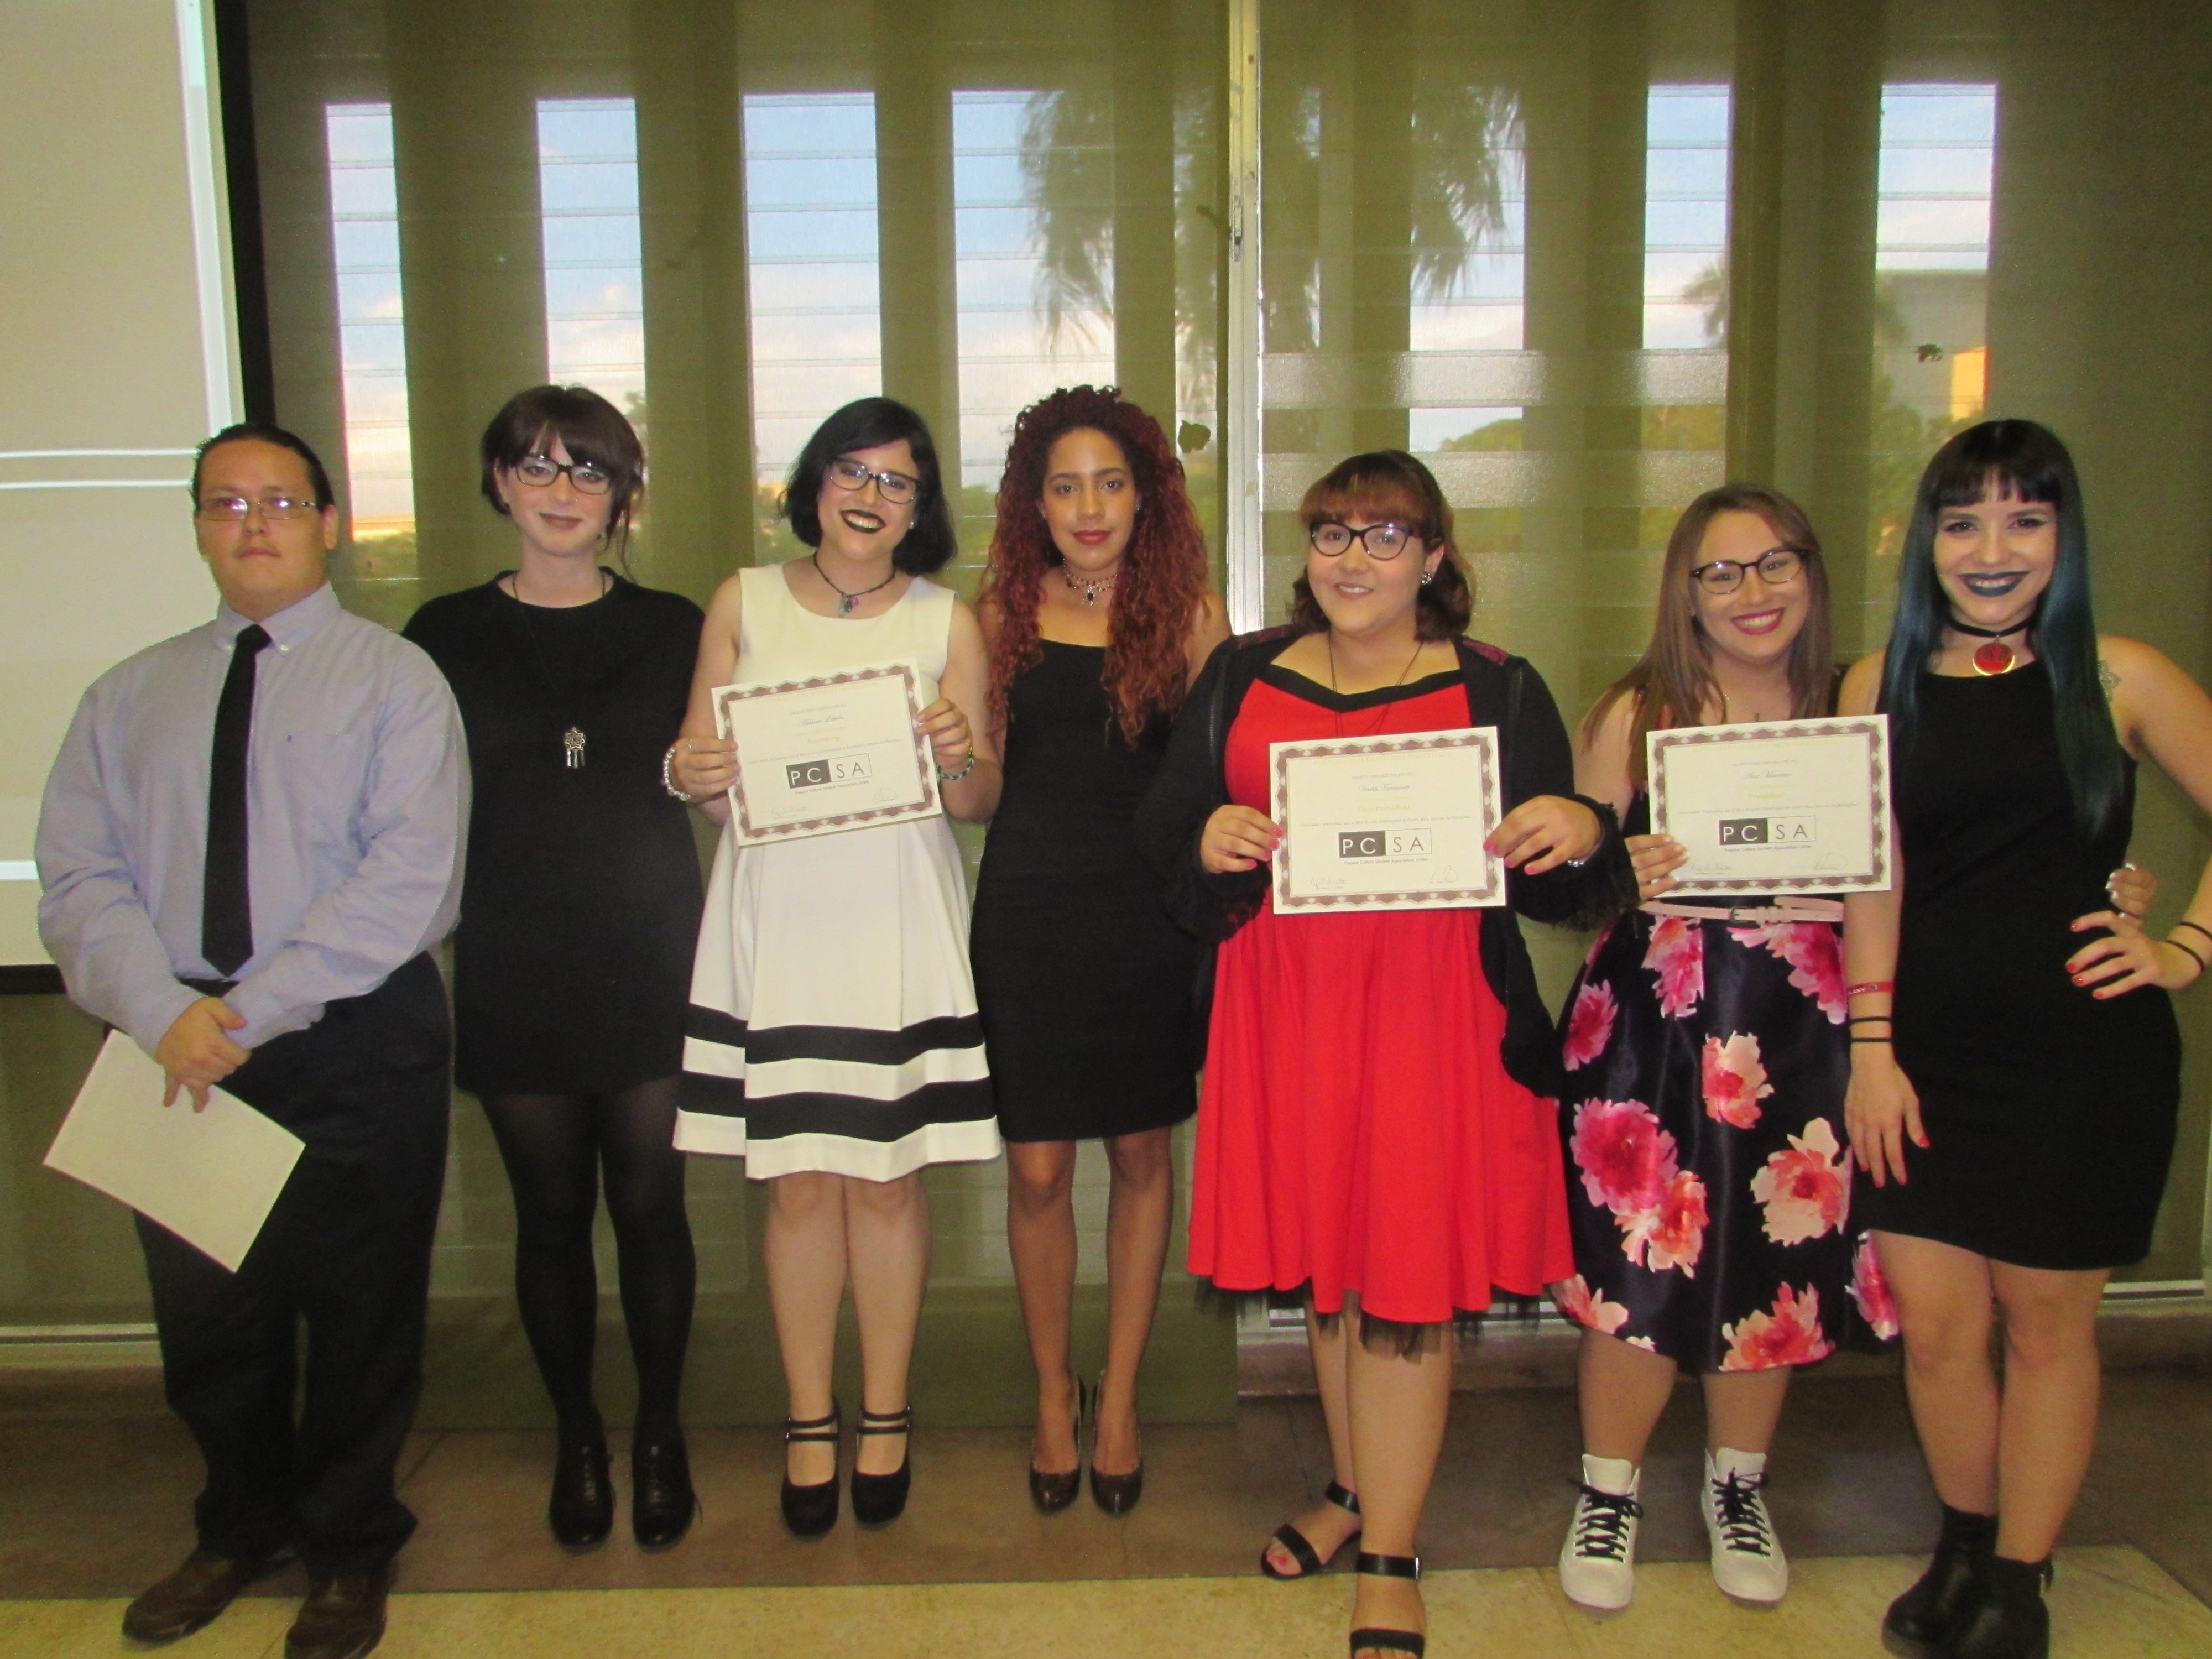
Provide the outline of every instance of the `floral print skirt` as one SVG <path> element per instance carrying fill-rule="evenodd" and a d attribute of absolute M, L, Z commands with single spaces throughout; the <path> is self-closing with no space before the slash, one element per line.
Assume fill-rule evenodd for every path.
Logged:
<path fill-rule="evenodd" d="M 1742 1371 L 1819 1361 L 1842 1342 L 1893 1338 L 1896 1316 L 1870 1242 L 1850 1221 L 1851 1165 L 1843 1114 L 1849 1066 L 1840 939 L 1833 924 L 1802 921 L 1741 924 L 1631 912 L 1597 939 L 1569 998 L 1560 1034 L 1567 1085 L 1559 1109 L 1577 1273 L 1555 1289 L 1561 1307 L 1577 1322 L 1703 1370 Z"/>

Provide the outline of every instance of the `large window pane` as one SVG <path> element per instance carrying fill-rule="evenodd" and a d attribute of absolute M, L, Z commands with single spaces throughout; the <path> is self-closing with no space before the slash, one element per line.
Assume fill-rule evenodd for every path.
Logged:
<path fill-rule="evenodd" d="M 623 410 L 641 429 L 646 422 L 646 374 L 635 107 L 632 99 L 541 99 L 537 112 L 549 374 L 555 384 L 586 384 Z"/>
<path fill-rule="evenodd" d="M 412 572 L 392 568 L 411 555 L 415 519 L 400 240 L 391 106 L 380 103 L 331 104 L 325 112 L 332 246 L 336 280 L 349 526 L 360 576 L 402 576 Z"/>

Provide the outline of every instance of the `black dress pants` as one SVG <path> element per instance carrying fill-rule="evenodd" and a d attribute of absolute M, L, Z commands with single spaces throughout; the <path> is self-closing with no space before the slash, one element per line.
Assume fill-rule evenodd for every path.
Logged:
<path fill-rule="evenodd" d="M 142 1215 L 137 1220 L 149 1270 L 168 1402 L 191 1429 L 207 1464 L 208 1481 L 195 1506 L 199 1546 L 228 1558 L 252 1557 L 289 1545 L 317 1578 L 359 1572 L 388 1563 L 411 1534 L 416 1519 L 396 1495 L 396 1463 L 419 1398 L 431 1248 L 442 1184 L 449 1117 L 450 1025 L 436 965 L 426 955 L 407 963 L 372 994 L 331 1004 L 315 1026 L 267 1042 L 222 1086 L 303 1137 L 307 1147 L 236 1274 Z M 307 1334 L 303 1390 L 295 1341 L 302 1322 Z"/>

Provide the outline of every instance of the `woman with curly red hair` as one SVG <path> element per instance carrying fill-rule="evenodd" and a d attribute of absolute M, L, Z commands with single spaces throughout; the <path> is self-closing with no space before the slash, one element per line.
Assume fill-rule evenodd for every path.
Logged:
<path fill-rule="evenodd" d="M 1125 1512 L 1141 1495 L 1142 1461 L 1134 1395 L 1165 1255 L 1172 1198 L 1171 1129 L 1194 1112 L 1196 944 L 1170 921 L 1129 827 L 1158 765 L 1187 687 L 1228 629 L 1221 604 L 1207 586 L 1205 542 L 1177 459 L 1157 420 L 1113 391 L 1085 386 L 1055 392 L 1018 416 L 998 497 L 996 529 L 977 608 L 990 655 L 990 714 L 1003 728 L 1005 786 L 979 872 L 971 933 L 975 980 L 1009 1167 L 1009 1239 L 1039 1385 L 1039 1407 L 1029 1479 L 1033 1502 L 1048 1514 L 1073 1502 L 1079 1486 L 1081 1395 L 1069 1362 L 1077 1248 L 1071 1194 L 1079 1140 L 1103 1139 L 1112 1171 L 1108 1227 L 1108 1354 L 1094 1408 L 1091 1494 L 1108 1514 Z"/>

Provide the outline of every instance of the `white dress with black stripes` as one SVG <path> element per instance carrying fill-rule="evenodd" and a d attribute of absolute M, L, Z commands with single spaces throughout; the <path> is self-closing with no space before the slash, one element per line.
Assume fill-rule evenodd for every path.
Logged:
<path fill-rule="evenodd" d="M 1000 1151 L 969 959 L 967 901 L 960 854 L 947 820 L 939 817 L 739 848 L 726 828 L 710 877 L 691 986 L 676 1146 L 685 1152 L 744 1157 L 751 1179 L 820 1170 L 882 1182 L 932 1163 L 990 1159 Z M 866 620 L 816 616 L 796 603 L 780 566 L 744 569 L 738 678 L 748 682 L 805 677 L 903 658 L 918 664 L 924 704 L 938 697 L 955 601 L 951 592 L 918 576 L 889 611 Z"/>

